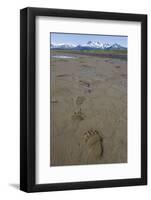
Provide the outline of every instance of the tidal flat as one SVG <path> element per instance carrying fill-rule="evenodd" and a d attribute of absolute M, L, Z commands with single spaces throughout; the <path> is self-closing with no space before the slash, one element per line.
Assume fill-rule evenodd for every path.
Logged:
<path fill-rule="evenodd" d="M 50 166 L 78 165 L 91 164 L 102 164 L 125 163 L 127 162 L 127 59 L 114 56 L 105 56 L 82 54 L 51 51 L 50 60 L 50 98 L 51 108 L 50 112 L 51 118 L 50 145 Z"/>

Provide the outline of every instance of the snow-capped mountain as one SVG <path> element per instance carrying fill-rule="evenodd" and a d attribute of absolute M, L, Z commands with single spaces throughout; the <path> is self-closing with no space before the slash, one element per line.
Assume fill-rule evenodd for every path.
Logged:
<path fill-rule="evenodd" d="M 56 50 L 56 48 L 61 49 L 71 49 L 76 47 L 76 45 L 70 44 L 60 43 L 62 44 L 51 44 L 51 48 L 55 48 Z"/>
<path fill-rule="evenodd" d="M 122 46 L 121 45 L 116 43 L 112 44 L 106 43 L 102 43 L 98 41 L 89 41 L 85 44 L 81 44 L 77 45 L 71 44 L 51 44 L 51 49 L 64 49 L 79 50 L 88 50 L 95 49 L 116 50 L 124 50 L 127 48 Z"/>
<path fill-rule="evenodd" d="M 116 43 L 114 44 L 109 47 L 108 48 L 108 49 L 115 50 L 122 50 L 126 49 L 126 48 Z"/>
<path fill-rule="evenodd" d="M 104 49 L 110 47 L 110 44 L 106 43 L 102 43 L 98 41 L 96 42 L 89 41 L 85 46 L 91 47 L 94 48 L 100 48 Z"/>

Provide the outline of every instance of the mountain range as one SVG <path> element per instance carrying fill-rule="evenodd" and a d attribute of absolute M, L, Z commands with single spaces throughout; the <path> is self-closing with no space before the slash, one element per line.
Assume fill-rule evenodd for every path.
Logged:
<path fill-rule="evenodd" d="M 89 41 L 85 44 L 80 44 L 76 45 L 72 44 L 68 44 L 64 43 L 60 44 L 55 44 L 51 43 L 51 49 L 66 50 L 95 50 L 99 49 L 106 50 L 126 50 L 127 48 L 120 45 L 121 44 L 116 43 L 112 44 L 112 45 L 108 43 L 102 43 L 98 41 Z"/>

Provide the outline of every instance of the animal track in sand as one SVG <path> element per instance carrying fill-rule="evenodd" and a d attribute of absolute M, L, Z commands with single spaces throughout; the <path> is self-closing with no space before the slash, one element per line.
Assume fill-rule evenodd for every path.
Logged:
<path fill-rule="evenodd" d="M 85 119 L 85 116 L 80 107 L 80 110 L 78 112 L 74 112 L 73 116 L 72 114 L 72 118 L 73 120 L 77 120 L 81 121 Z"/>
<path fill-rule="evenodd" d="M 90 83 L 86 81 L 80 80 L 79 81 L 80 85 L 88 87 L 90 87 Z"/>
<path fill-rule="evenodd" d="M 100 159 L 102 157 L 103 153 L 103 139 L 99 133 L 100 132 L 96 130 L 92 130 L 92 129 L 84 133 L 84 141 L 87 146 L 88 150 L 88 159 L 92 159 L 90 158 L 96 159 Z"/>
<path fill-rule="evenodd" d="M 79 80 L 80 85 L 84 88 L 86 93 L 91 93 L 92 91 L 91 84 L 88 82 L 87 81 Z"/>
<path fill-rule="evenodd" d="M 76 100 L 76 105 L 80 105 L 84 103 L 82 102 L 84 102 L 86 98 L 83 96 L 78 96 Z"/>

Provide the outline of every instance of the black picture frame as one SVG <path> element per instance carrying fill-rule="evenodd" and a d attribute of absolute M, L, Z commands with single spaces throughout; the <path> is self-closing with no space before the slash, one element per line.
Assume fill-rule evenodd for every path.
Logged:
<path fill-rule="evenodd" d="M 37 192 L 52 191 L 65 190 L 84 189 L 97 188 L 114 187 L 143 185 L 147 185 L 147 15 L 139 14 L 131 14 L 119 13 L 103 12 L 85 11 L 57 9 L 39 8 L 35 8 L 29 7 L 21 10 L 20 13 L 20 190 L 27 192 Z M 49 16 L 62 17 L 77 18 L 92 19 L 115 20 L 135 22 L 141 22 L 141 178 L 124 179 L 112 180 L 106 180 L 82 182 L 59 183 L 41 184 L 36 184 L 35 180 L 36 178 L 36 169 L 35 156 L 36 152 L 35 147 L 36 143 L 35 142 L 36 133 L 35 124 L 35 100 L 36 102 L 35 87 L 36 87 L 35 82 L 36 77 L 35 74 L 36 69 L 35 60 L 35 20 L 37 16 Z"/>

